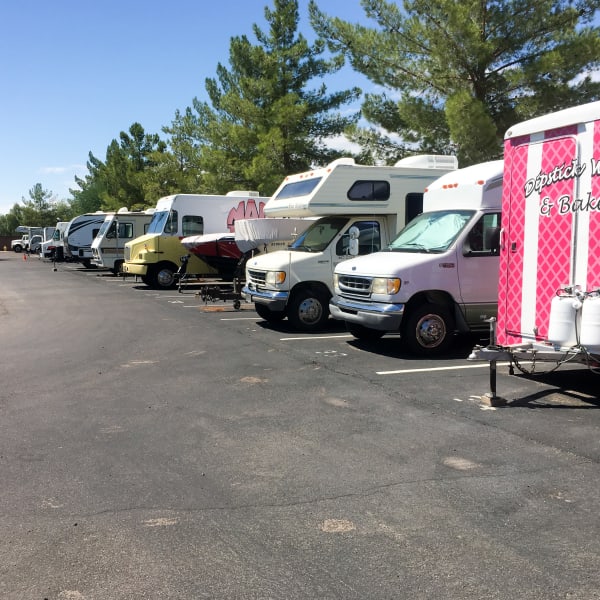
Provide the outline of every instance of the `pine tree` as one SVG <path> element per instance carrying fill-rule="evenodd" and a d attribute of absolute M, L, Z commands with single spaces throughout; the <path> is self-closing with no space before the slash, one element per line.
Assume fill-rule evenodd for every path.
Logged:
<path fill-rule="evenodd" d="M 216 78 L 208 78 L 205 83 L 210 102 L 193 101 L 198 161 L 204 188 L 214 193 L 225 193 L 234 189 L 253 189 L 269 196 L 286 175 L 328 162 L 340 154 L 327 146 L 327 139 L 342 133 L 357 118 L 343 116 L 338 112 L 341 107 L 359 97 L 360 90 L 356 88 L 329 94 L 324 82 L 316 86 L 313 81 L 336 72 L 343 64 L 342 58 L 327 60 L 321 57 L 324 52 L 324 43 L 318 40 L 311 46 L 298 31 L 298 0 L 274 0 L 274 9 L 265 8 L 265 17 L 270 29 L 265 33 L 255 23 L 253 31 L 258 43 L 253 45 L 246 36 L 232 37 L 230 44 L 229 69 L 218 63 Z M 176 122 L 168 131 L 174 136 L 180 129 Z"/>
<path fill-rule="evenodd" d="M 506 130 L 514 123 L 545 113 L 597 99 L 600 93 L 600 83 L 589 76 L 600 64 L 600 30 L 591 23 L 600 5 L 598 0 L 405 0 L 402 4 L 384 0 L 361 0 L 367 18 L 374 20 L 376 27 L 348 23 L 339 18 L 329 17 L 319 10 L 316 1 L 310 0 L 311 22 L 319 35 L 328 40 L 330 50 L 345 54 L 355 69 L 386 90 L 383 94 L 366 94 L 362 115 L 374 124 L 399 135 L 406 146 L 397 146 L 400 153 L 409 146 L 420 151 L 456 151 L 463 166 L 502 155 L 501 141 Z M 381 143 L 380 139 L 367 132 L 357 132 L 373 143 Z"/>

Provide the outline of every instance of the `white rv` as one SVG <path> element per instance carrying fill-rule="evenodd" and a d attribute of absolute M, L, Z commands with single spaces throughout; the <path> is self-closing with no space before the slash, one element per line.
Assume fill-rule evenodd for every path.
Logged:
<path fill-rule="evenodd" d="M 39 252 L 40 258 L 48 258 L 60 261 L 64 260 L 64 243 L 63 239 L 64 233 L 69 223 L 69 222 L 58 221 L 51 237 L 42 243 Z"/>
<path fill-rule="evenodd" d="M 92 254 L 91 245 L 105 219 L 107 213 L 98 210 L 97 212 L 80 215 L 71 220 L 64 233 L 64 248 L 65 258 L 71 261 L 80 262 L 87 268 L 92 267 Z"/>
<path fill-rule="evenodd" d="M 323 327 L 329 316 L 329 300 L 333 291 L 333 270 L 338 264 L 354 255 L 369 254 L 387 246 L 401 228 L 422 211 L 423 193 L 426 187 L 441 175 L 458 168 L 455 156 L 440 156 L 424 155 L 403 159 L 393 166 L 370 166 L 358 165 L 350 158 L 339 159 L 325 167 L 287 177 L 276 191 L 265 207 L 265 216 L 318 217 L 286 250 L 256 256 L 246 263 L 246 285 L 242 290 L 247 302 L 254 302 L 257 313 L 265 320 L 275 322 L 286 317 L 296 330 L 313 331 Z"/>
<path fill-rule="evenodd" d="M 489 331 L 488 319 L 496 315 L 503 166 L 503 161 L 492 161 L 458 170 L 441 177 L 427 188 L 424 198 L 424 212 L 407 225 L 387 248 L 374 254 L 340 263 L 335 271 L 335 294 L 330 303 L 331 315 L 346 322 L 349 330 L 356 338 L 375 339 L 387 332 L 399 332 L 405 346 L 414 353 L 423 355 L 440 353 L 450 345 L 455 331 Z"/>
<path fill-rule="evenodd" d="M 161 198 L 157 203 L 154 214 L 146 234 L 133 240 L 125 245 L 123 272 L 129 275 L 140 276 L 143 282 L 150 287 L 171 288 L 176 284 L 176 274 L 182 264 L 181 257 L 187 255 L 187 251 L 181 242 L 184 237 L 229 231 L 233 233 L 235 221 L 239 219 L 264 217 L 263 209 L 268 198 L 259 197 L 258 192 L 240 191 L 232 191 L 225 195 L 205 195 L 179 194 Z M 192 255 L 187 263 L 187 275 L 201 277 L 217 275 L 217 270 L 198 257 Z"/>
<path fill-rule="evenodd" d="M 92 244 L 92 263 L 101 268 L 108 268 L 115 274 L 120 273 L 124 260 L 124 247 L 126 243 L 146 233 L 155 209 L 138 212 L 128 210 L 124 208 L 115 213 L 108 213 L 101 227 Z"/>

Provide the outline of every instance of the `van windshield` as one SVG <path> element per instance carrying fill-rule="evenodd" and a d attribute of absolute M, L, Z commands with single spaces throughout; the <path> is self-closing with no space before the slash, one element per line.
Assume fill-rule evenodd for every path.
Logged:
<path fill-rule="evenodd" d="M 111 223 L 111 221 L 106 220 L 108 221 L 104 221 L 100 228 L 96 237 L 98 237 L 98 238 L 104 235 L 104 234 L 110 225 Z"/>
<path fill-rule="evenodd" d="M 418 216 L 405 226 L 385 251 L 400 252 L 435 253 L 441 253 L 447 250 L 474 215 L 476 211 L 462 210 L 447 210 L 424 213 Z"/>
<path fill-rule="evenodd" d="M 177 211 L 165 211 L 155 212 L 149 225 L 146 233 L 162 234 L 163 232 L 169 234 L 177 232 Z"/>
<path fill-rule="evenodd" d="M 331 242 L 343 228 L 349 220 L 345 217 L 326 217 L 316 221 L 297 238 L 290 246 L 291 250 L 307 252 L 321 252 L 325 250 Z"/>

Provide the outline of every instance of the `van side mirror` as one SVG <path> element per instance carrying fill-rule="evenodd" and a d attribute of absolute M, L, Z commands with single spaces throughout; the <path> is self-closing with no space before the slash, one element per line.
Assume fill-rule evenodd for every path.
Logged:
<path fill-rule="evenodd" d="M 348 248 L 350 256 L 357 256 L 359 252 L 359 242 L 360 230 L 354 226 L 349 229 L 349 248 Z"/>

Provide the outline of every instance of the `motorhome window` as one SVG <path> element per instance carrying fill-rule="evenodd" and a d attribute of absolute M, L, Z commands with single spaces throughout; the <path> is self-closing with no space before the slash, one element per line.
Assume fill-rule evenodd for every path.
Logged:
<path fill-rule="evenodd" d="M 405 201 L 405 225 L 411 221 L 417 216 L 423 212 L 423 193 L 407 193 Z"/>
<path fill-rule="evenodd" d="M 325 250 L 338 233 L 342 230 L 349 220 L 344 217 L 326 217 L 316 221 L 306 230 L 291 244 L 290 249 L 298 251 L 313 252 L 321 252 Z"/>
<path fill-rule="evenodd" d="M 299 197 L 309 195 L 316 187 L 322 179 L 322 177 L 315 177 L 313 178 L 290 183 L 284 186 L 274 198 L 275 201 L 296 197 Z"/>
<path fill-rule="evenodd" d="M 129 222 L 119 222 L 118 233 L 118 237 L 121 239 L 129 239 L 133 238 L 133 223 Z"/>
<path fill-rule="evenodd" d="M 60 231 L 57 229 L 56 229 L 53 234 L 52 239 L 55 240 L 60 240 Z"/>
<path fill-rule="evenodd" d="M 336 254 L 339 256 L 345 256 L 349 254 L 349 243 L 350 237 L 349 232 L 350 228 L 355 227 L 359 228 L 358 249 L 358 255 L 364 255 L 381 250 L 381 242 L 380 223 L 377 221 L 362 221 L 360 222 L 355 222 L 347 229 L 339 240 L 336 245 Z"/>
<path fill-rule="evenodd" d="M 448 249 L 472 218 L 475 212 L 466 210 L 446 210 L 423 213 L 414 219 L 404 227 L 392 243 L 388 246 L 387 250 L 399 252 L 436 253 L 442 253 Z"/>
<path fill-rule="evenodd" d="M 145 235 L 148 231 L 149 227 L 149 223 L 145 223 L 144 226 L 144 233 Z"/>
<path fill-rule="evenodd" d="M 347 198 L 350 200 L 388 201 L 390 197 L 390 184 L 386 181 L 369 181 L 361 180 L 354 183 L 347 193 Z"/>
<path fill-rule="evenodd" d="M 499 254 L 499 235 L 501 223 L 500 217 L 500 213 L 490 213 L 482 216 L 473 226 L 469 232 L 465 241 L 463 252 L 464 256 L 494 256 Z"/>
<path fill-rule="evenodd" d="M 202 235 L 204 232 L 203 217 L 199 216 L 189 216 L 185 215 L 182 220 L 182 232 L 184 236 L 197 235 Z"/>

